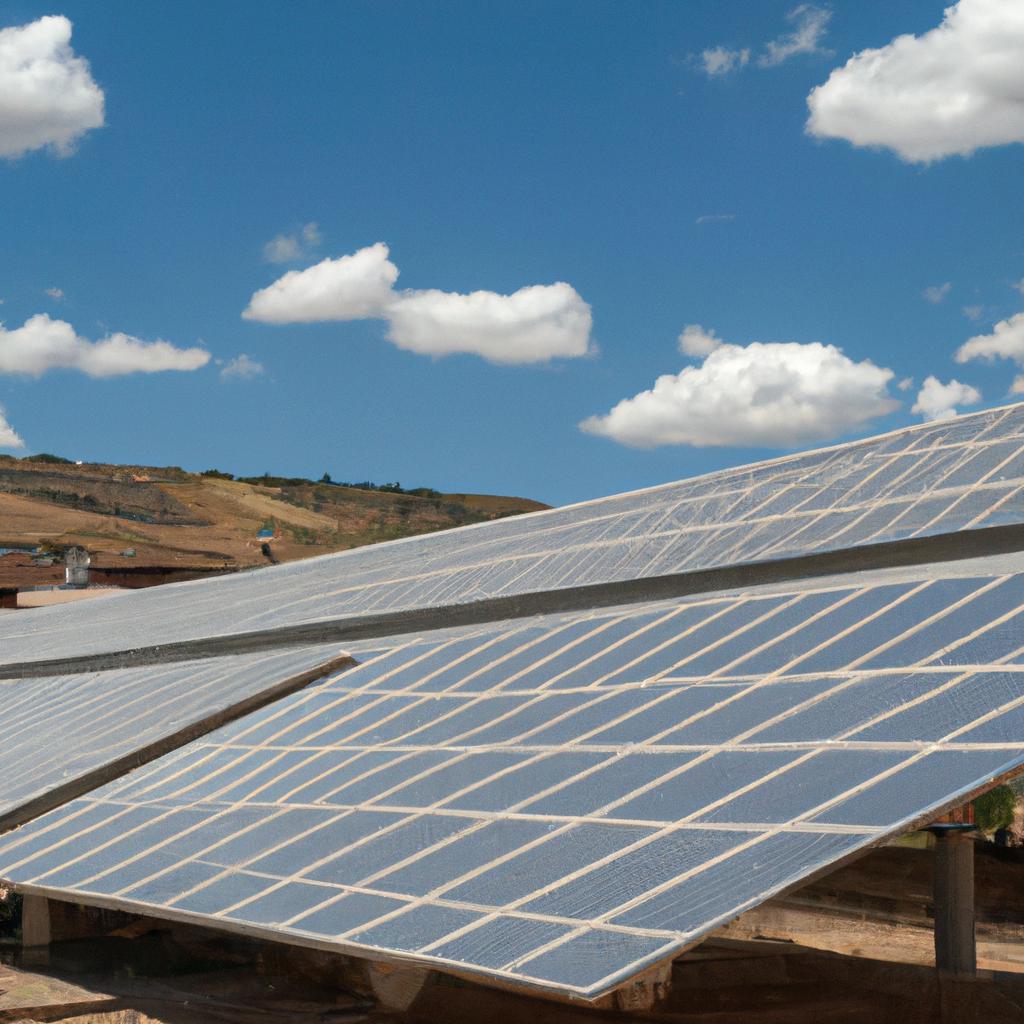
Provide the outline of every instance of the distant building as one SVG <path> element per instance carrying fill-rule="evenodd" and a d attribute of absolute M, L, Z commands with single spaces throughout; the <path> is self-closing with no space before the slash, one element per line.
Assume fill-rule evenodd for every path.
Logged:
<path fill-rule="evenodd" d="M 65 582 L 68 587 L 77 588 L 84 588 L 89 586 L 89 570 L 91 562 L 91 557 L 85 548 L 78 546 L 74 546 L 65 551 Z"/>
<path fill-rule="evenodd" d="M 257 540 L 261 543 L 268 543 L 276 539 L 279 535 L 279 531 L 276 529 L 260 529 L 257 533 Z"/>

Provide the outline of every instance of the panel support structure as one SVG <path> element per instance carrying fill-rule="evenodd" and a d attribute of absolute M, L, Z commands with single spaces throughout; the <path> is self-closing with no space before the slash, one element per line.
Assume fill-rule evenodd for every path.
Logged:
<path fill-rule="evenodd" d="M 958 975 L 975 975 L 976 969 L 974 890 L 974 842 L 969 833 L 973 830 L 973 826 L 955 825 L 934 825 L 929 829 L 935 837 L 934 891 L 935 941 L 936 966 L 940 972 Z"/>

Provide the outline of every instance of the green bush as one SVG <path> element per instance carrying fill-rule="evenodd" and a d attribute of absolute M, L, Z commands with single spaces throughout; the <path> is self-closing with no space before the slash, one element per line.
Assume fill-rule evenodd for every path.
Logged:
<path fill-rule="evenodd" d="M 973 801 L 976 826 L 982 831 L 990 832 L 1012 825 L 1015 815 L 1016 795 L 1009 785 L 999 785 Z"/>
<path fill-rule="evenodd" d="M 26 456 L 24 461 L 30 461 L 54 464 L 61 464 L 68 465 L 72 464 L 72 460 L 49 453 L 40 453 L 34 455 Z"/>

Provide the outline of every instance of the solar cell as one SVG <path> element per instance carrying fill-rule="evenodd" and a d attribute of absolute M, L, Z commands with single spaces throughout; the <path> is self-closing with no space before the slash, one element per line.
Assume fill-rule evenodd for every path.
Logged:
<path fill-rule="evenodd" d="M 93 603 L 81 603 L 0 619 L 0 657 L 7 664 L 73 657 L 319 622 L 342 617 L 473 602 L 483 599 L 682 573 L 1024 522 L 1024 404 L 958 418 L 955 425 L 926 424 L 892 434 L 560 509 L 360 549 L 248 573 L 152 589 Z"/>
<path fill-rule="evenodd" d="M 1024 570 L 1018 557 L 932 566 L 517 621 L 396 639 L 394 648 L 272 703 L 0 838 L 0 878 L 37 891 L 367 955 L 402 956 L 440 968 L 480 973 L 513 983 L 595 997 L 649 965 L 687 948 L 731 918 L 829 865 L 928 818 L 1024 764 L 1024 639 L 1003 627 L 1024 610 Z"/>
<path fill-rule="evenodd" d="M 310 647 L 172 663 L 161 666 L 23 679 L 0 679 L 0 827 L 11 827 L 28 809 L 52 802 L 56 794 L 80 793 L 82 785 L 97 784 L 98 774 L 112 769 L 122 758 L 137 759 L 119 767 L 122 771 L 159 752 L 165 752 L 171 739 L 179 746 L 199 733 L 183 734 L 214 717 L 219 725 L 228 713 L 251 709 L 253 700 L 265 700 L 325 674 L 342 660 L 336 645 Z"/>

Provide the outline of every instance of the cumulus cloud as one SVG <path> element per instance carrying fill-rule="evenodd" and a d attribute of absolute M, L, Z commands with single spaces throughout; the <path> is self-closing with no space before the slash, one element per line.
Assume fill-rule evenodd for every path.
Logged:
<path fill-rule="evenodd" d="M 960 346 L 955 355 L 956 361 L 961 364 L 976 359 L 982 359 L 991 362 L 998 358 L 1012 359 L 1024 367 L 1024 313 L 1019 313 L 1009 318 L 996 323 L 991 334 L 974 336 Z"/>
<path fill-rule="evenodd" d="M 734 221 L 736 218 L 736 213 L 721 213 L 717 214 L 705 214 L 697 217 L 695 223 L 699 225 L 714 223 L 721 223 Z"/>
<path fill-rule="evenodd" d="M 807 131 L 816 137 L 845 139 L 857 146 L 889 147 L 905 161 L 926 163 L 954 155 L 968 155 L 980 148 L 1024 141 L 1024 5 L 1018 0 L 961 0 L 946 9 L 942 23 L 921 36 L 900 35 L 882 48 L 860 51 L 809 94 Z"/>
<path fill-rule="evenodd" d="M 905 377 L 900 379 L 897 385 L 898 389 L 902 392 L 906 392 L 912 389 L 914 385 L 914 378 L 910 377 Z"/>
<path fill-rule="evenodd" d="M 264 365 L 243 353 L 224 364 L 220 371 L 220 377 L 225 380 L 236 379 L 251 379 L 263 375 L 265 371 Z"/>
<path fill-rule="evenodd" d="M 316 222 L 308 222 L 297 231 L 289 234 L 280 234 L 264 245 L 263 250 L 264 260 L 273 263 L 284 263 L 293 262 L 308 257 L 311 251 L 321 244 L 322 237 Z"/>
<path fill-rule="evenodd" d="M 75 54 L 71 46 L 72 23 L 64 16 L 46 16 L 28 24 L 0 30 L 0 157 L 16 158 L 30 151 L 48 147 L 59 156 L 70 155 L 77 141 L 89 130 L 104 125 L 104 94 L 92 78 L 88 62 Z"/>
<path fill-rule="evenodd" d="M 65 298 L 65 294 L 62 289 L 55 287 L 45 288 L 43 293 L 55 301 L 60 301 Z"/>
<path fill-rule="evenodd" d="M 1014 380 L 1011 386 L 1010 393 L 1013 394 L 1024 394 L 1024 375 L 1018 375 Z"/>
<path fill-rule="evenodd" d="M 209 361 L 210 353 L 199 347 L 180 349 L 165 341 L 145 342 L 123 333 L 115 333 L 94 342 L 78 336 L 70 323 L 39 314 L 32 317 L 21 327 L 10 330 L 0 325 L 0 373 L 24 375 L 38 377 L 53 369 L 73 369 L 95 378 L 115 377 L 135 373 L 150 373 L 174 370 L 187 371 L 199 369 Z"/>
<path fill-rule="evenodd" d="M 247 319 L 276 324 L 327 321 L 341 321 L 381 317 L 394 298 L 393 286 L 398 277 L 399 270 L 388 258 L 390 249 L 383 243 L 376 243 L 353 254 L 334 259 L 326 259 L 306 269 L 290 271 L 269 286 L 255 293 L 243 315 Z"/>
<path fill-rule="evenodd" d="M 899 405 L 886 391 L 894 372 L 867 361 L 854 362 L 833 345 L 755 342 L 745 346 L 723 344 L 707 355 L 700 366 L 685 367 L 679 374 L 660 376 L 651 389 L 621 401 L 606 415 L 591 417 L 579 425 L 585 432 L 605 436 L 634 447 L 653 447 L 661 445 L 786 447 L 835 438 L 865 422 L 893 411 Z"/>
<path fill-rule="evenodd" d="M 723 343 L 714 330 L 706 331 L 699 323 L 685 326 L 678 339 L 679 351 L 688 356 L 703 358 L 722 345 Z"/>
<path fill-rule="evenodd" d="M 945 384 L 941 383 L 935 376 L 930 375 L 925 380 L 911 411 L 915 414 L 921 415 L 925 421 L 934 421 L 952 419 L 958 415 L 957 405 L 972 405 L 981 401 L 981 394 L 976 388 L 962 383 L 954 379 Z"/>
<path fill-rule="evenodd" d="M 808 4 L 802 4 L 787 14 L 787 19 L 793 23 L 793 31 L 784 35 L 777 39 L 766 44 L 765 53 L 759 58 L 758 63 L 761 67 L 774 67 L 796 55 L 819 53 L 824 52 L 821 46 L 831 15 L 831 11 Z"/>
<path fill-rule="evenodd" d="M 1024 277 L 1018 281 L 1011 283 L 1011 287 L 1019 292 L 1024 296 Z"/>
<path fill-rule="evenodd" d="M 931 304 L 939 304 L 944 300 L 951 290 L 952 286 L 951 282 L 946 282 L 942 284 L 930 286 L 925 288 L 922 293 L 922 297 Z"/>
<path fill-rule="evenodd" d="M 508 296 L 481 290 L 469 294 L 447 293 L 435 290 L 409 291 L 401 294 L 388 310 L 389 338 L 399 347 L 422 354 L 437 356 L 458 353 L 476 354 L 494 363 L 519 364 L 582 356 L 588 354 L 591 323 L 590 308 L 569 284 L 527 286 Z"/>
<path fill-rule="evenodd" d="M 5 412 L 2 406 L 0 406 L 0 449 L 21 449 L 25 447 L 24 441 L 16 432 L 6 418 Z"/>
<path fill-rule="evenodd" d="M 962 307 L 961 311 L 966 318 L 975 321 L 981 320 L 984 315 L 984 307 L 980 305 L 970 305 Z"/>
<path fill-rule="evenodd" d="M 716 77 L 723 76 L 744 66 L 749 62 L 751 54 L 749 49 L 732 49 L 722 46 L 705 49 L 700 55 L 700 60 L 703 71 L 710 77 Z"/>
<path fill-rule="evenodd" d="M 592 323 L 590 307 L 568 283 L 527 286 L 509 295 L 486 291 L 463 294 L 433 290 L 395 290 L 399 270 L 389 259 L 389 248 L 381 242 L 348 256 L 325 260 L 305 270 L 288 272 L 270 286 L 254 294 L 243 317 L 272 324 L 381 318 L 388 322 L 387 338 L 400 348 L 426 355 L 475 354 L 495 363 L 519 364 L 582 356 L 591 351 L 590 332 Z"/>

